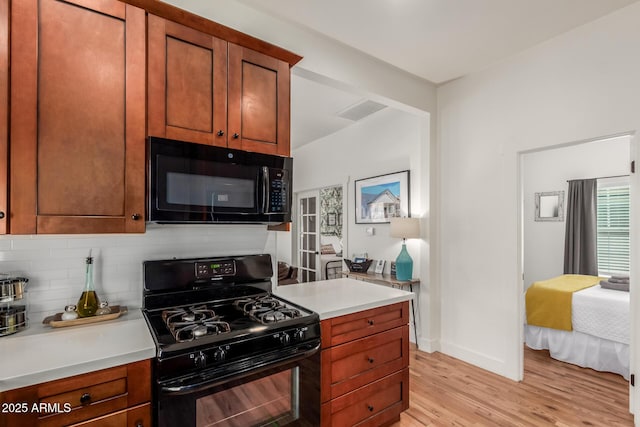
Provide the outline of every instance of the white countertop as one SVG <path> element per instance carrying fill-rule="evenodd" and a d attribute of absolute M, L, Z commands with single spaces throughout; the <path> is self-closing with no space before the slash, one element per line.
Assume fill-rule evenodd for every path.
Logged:
<path fill-rule="evenodd" d="M 156 348 L 146 323 L 139 309 L 132 309 L 118 319 L 92 324 L 62 328 L 53 328 L 40 324 L 34 317 L 26 330 L 0 338 L 0 392 L 134 362 L 155 357 Z M 334 279 L 279 287 L 275 293 L 281 297 L 318 313 L 321 320 L 413 299 L 413 293 L 385 286 L 347 278 Z"/>
<path fill-rule="evenodd" d="M 321 320 L 327 319 L 387 305 L 410 300 L 414 297 L 414 293 L 387 286 L 369 283 L 364 281 L 346 278 L 328 280 L 282 286 L 278 287 L 275 294 L 294 303 L 318 313 Z"/>
<path fill-rule="evenodd" d="M 98 323 L 60 328 L 53 328 L 41 324 L 30 316 L 31 325 L 22 332 L 0 338 L 0 392 L 124 364 L 155 357 L 156 348 L 146 323 L 139 309 L 130 309 L 127 313 L 116 319 Z"/>

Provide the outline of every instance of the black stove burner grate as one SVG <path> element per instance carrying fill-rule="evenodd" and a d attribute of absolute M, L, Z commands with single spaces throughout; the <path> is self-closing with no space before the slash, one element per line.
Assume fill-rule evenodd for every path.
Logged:
<path fill-rule="evenodd" d="M 186 308 L 179 308 L 164 310 L 162 313 L 162 318 L 171 333 L 177 342 L 186 342 L 195 340 L 204 336 L 222 334 L 232 331 L 229 323 L 222 321 L 220 317 L 212 310 L 205 305 Z"/>
<path fill-rule="evenodd" d="M 235 301 L 233 304 L 236 308 L 254 320 L 264 324 L 276 323 L 282 321 L 302 317 L 302 313 L 298 309 L 287 307 L 285 304 L 269 295 L 250 298 L 243 298 Z"/>

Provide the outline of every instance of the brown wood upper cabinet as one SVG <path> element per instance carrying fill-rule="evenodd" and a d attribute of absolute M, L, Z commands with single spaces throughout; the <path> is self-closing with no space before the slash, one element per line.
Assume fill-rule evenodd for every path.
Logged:
<path fill-rule="evenodd" d="M 115 0 L 22 0 L 11 3 L 11 73 L 10 232 L 14 234 L 60 233 L 144 232 L 145 162 L 145 69 L 146 30 L 144 10 Z"/>
<path fill-rule="evenodd" d="M 228 114 L 229 146 L 232 148 L 286 156 L 290 155 L 290 70 L 287 63 L 244 47 L 229 43 L 229 83 L 228 88 L 229 110 Z"/>
<path fill-rule="evenodd" d="M 153 15 L 148 15 L 148 44 L 149 48 L 148 69 L 148 127 L 150 135 L 211 145 L 227 146 L 227 43 L 218 38 Z"/>
<path fill-rule="evenodd" d="M 148 121 L 149 135 L 200 143 L 223 146 L 249 151 L 289 156 L 290 149 L 290 70 L 287 62 L 223 40 L 177 23 L 150 14 L 148 20 L 149 57 L 148 64 Z"/>
<path fill-rule="evenodd" d="M 8 208 L 7 210 L 8 178 L 8 111 L 9 106 L 8 102 L 9 52 L 9 0 L 0 0 L 0 234 L 6 234 L 7 230 Z"/>

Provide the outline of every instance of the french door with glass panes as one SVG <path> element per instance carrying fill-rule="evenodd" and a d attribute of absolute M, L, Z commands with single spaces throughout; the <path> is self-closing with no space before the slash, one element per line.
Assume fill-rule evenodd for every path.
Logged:
<path fill-rule="evenodd" d="M 319 191 L 313 191 L 311 192 L 299 193 L 298 198 L 298 273 L 298 279 L 302 282 L 308 282 L 315 281 L 320 279 L 319 244 L 319 222 L 318 218 L 319 204 Z"/>

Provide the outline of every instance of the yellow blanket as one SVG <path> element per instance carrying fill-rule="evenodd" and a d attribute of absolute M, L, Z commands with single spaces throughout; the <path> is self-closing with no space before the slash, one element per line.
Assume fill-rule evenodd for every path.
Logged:
<path fill-rule="evenodd" d="M 578 275 L 571 274 L 559 276 L 551 279 L 533 283 L 528 289 L 526 293 L 526 304 L 527 324 L 550 328 L 571 331 L 572 327 L 572 293 L 598 284 L 600 278 L 596 276 Z"/>

